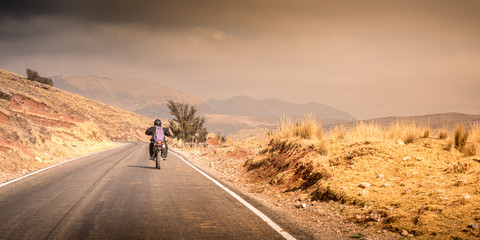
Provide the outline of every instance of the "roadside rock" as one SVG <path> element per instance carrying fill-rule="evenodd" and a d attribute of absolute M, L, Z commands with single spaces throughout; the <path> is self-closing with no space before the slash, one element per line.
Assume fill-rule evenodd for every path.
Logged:
<path fill-rule="evenodd" d="M 369 194 L 369 191 L 367 190 L 362 190 L 359 194 L 360 196 L 364 196 Z"/>
<path fill-rule="evenodd" d="M 304 194 L 300 195 L 298 199 L 301 201 L 304 201 L 308 199 L 308 196 Z"/>
<path fill-rule="evenodd" d="M 455 186 L 462 186 L 466 184 L 467 183 L 469 182 L 463 177 L 457 177 Z"/>
<path fill-rule="evenodd" d="M 297 202 L 294 206 L 297 208 L 306 208 L 306 204 L 304 203 Z"/>
<path fill-rule="evenodd" d="M 0 99 L 3 99 L 9 101 L 11 100 L 13 94 L 12 93 L 12 92 L 7 89 L 4 89 L 0 87 Z"/>
<path fill-rule="evenodd" d="M 382 217 L 380 213 L 376 212 L 372 212 L 370 215 L 370 217 L 373 221 L 380 222 L 382 221 Z"/>
<path fill-rule="evenodd" d="M 471 224 L 461 230 L 464 232 L 471 232 L 473 230 L 477 230 L 479 227 L 480 226 L 476 223 L 472 224 Z"/>
<path fill-rule="evenodd" d="M 371 185 L 368 183 L 364 182 L 360 184 L 359 187 L 364 188 L 369 188 Z"/>

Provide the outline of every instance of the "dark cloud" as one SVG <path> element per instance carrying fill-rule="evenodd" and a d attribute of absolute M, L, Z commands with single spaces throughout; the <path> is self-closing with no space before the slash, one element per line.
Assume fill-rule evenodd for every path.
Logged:
<path fill-rule="evenodd" d="M 46 16 L 55 17 L 59 19 L 67 18 L 74 19 L 85 22 L 106 23 L 136 23 L 154 26 L 169 27 L 192 27 L 200 25 L 214 26 L 223 24 L 228 18 L 226 9 L 236 9 L 242 11 L 242 8 L 252 5 L 255 1 L 242 1 L 234 2 L 217 0 L 197 1 L 181 1 L 133 0 L 43 0 L 36 1 L 25 0 L 6 0 L 0 9 L 0 14 L 1 18 L 25 19 L 30 17 L 41 16 Z"/>
<path fill-rule="evenodd" d="M 5 0 L 0 9 L 0 19 L 25 19 L 33 17 L 51 17 L 61 21 L 66 18 L 77 21 L 89 23 L 124 24 L 140 24 L 154 27 L 172 29 L 210 26 L 220 29 L 227 29 L 232 32 L 247 35 L 252 32 L 273 31 L 298 28 L 304 31 L 304 27 L 289 25 L 297 23 L 293 19 L 303 19 L 308 20 L 323 19 L 327 21 L 350 21 L 349 25 L 362 23 L 371 25 L 375 29 L 383 24 L 386 28 L 391 27 L 386 24 L 399 12 L 407 13 L 405 17 L 409 15 L 439 15 L 447 19 L 466 19 L 467 22 L 478 18 L 478 13 L 480 9 L 480 2 L 475 0 L 461 0 L 454 3 L 447 0 L 430 0 L 418 1 L 414 0 L 394 1 L 373 0 L 367 1 L 277 0 L 237 0 L 233 1 L 217 0 L 179 0 L 173 1 L 159 0 L 19 0 Z"/>
<path fill-rule="evenodd" d="M 27 67 L 36 69 L 45 75 L 70 74 L 95 74 L 118 78 L 144 78 L 207 98 L 226 98 L 240 94 L 261 98 L 275 97 L 300 103 L 319 101 L 352 113 L 360 118 L 376 116 L 413 114 L 452 111 L 478 112 L 480 101 L 479 88 L 480 66 L 480 7 L 480 1 L 472 0 L 448 1 L 441 0 L 357 1 L 281 0 L 252 0 L 230 1 L 223 0 L 189 1 L 60 0 L 14 1 L 2 1 L 0 9 L 0 68 L 22 74 Z"/>

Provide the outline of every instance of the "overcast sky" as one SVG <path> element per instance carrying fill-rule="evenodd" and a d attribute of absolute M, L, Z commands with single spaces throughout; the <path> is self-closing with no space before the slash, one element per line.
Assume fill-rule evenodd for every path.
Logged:
<path fill-rule="evenodd" d="M 8 0 L 0 3 L 0 68 L 23 75 L 26 68 L 32 68 L 46 76 L 62 74 L 84 75 L 91 74 L 116 78 L 142 78 L 154 81 L 178 90 L 195 94 L 203 98 L 225 99 L 237 95 L 246 95 L 257 99 L 274 98 L 297 103 L 320 102 L 350 113 L 360 119 L 387 116 L 415 115 L 446 112 L 480 113 L 480 1 L 451 0 L 346 1 L 294 0 L 207 0 L 160 1 L 154 0 L 40 0 L 34 1 Z"/>

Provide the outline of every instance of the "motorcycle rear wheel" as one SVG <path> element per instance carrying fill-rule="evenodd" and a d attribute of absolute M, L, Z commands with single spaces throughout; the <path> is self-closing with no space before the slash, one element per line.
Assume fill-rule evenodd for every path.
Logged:
<path fill-rule="evenodd" d="M 159 169 L 161 168 L 160 163 L 159 153 L 158 151 L 155 155 L 155 158 L 156 168 Z"/>

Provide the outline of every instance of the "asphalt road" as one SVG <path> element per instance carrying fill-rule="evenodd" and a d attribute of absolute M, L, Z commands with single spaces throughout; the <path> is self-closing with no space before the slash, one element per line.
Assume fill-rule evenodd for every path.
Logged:
<path fill-rule="evenodd" d="M 172 154 L 163 162 L 161 170 L 155 169 L 153 161 L 148 160 L 147 143 L 131 143 L 122 147 L 82 158 L 44 171 L 0 188 L 0 239 L 285 239 L 279 233 L 249 209 L 206 177 Z M 285 230 L 290 227 L 282 226 Z"/>

